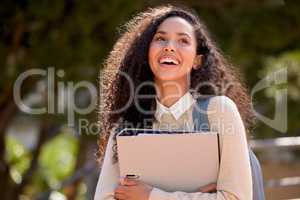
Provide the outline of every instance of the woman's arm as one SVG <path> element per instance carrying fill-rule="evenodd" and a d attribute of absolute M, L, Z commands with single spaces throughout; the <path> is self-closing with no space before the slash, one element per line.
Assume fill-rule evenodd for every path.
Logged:
<path fill-rule="evenodd" d="M 113 134 L 111 134 L 109 138 L 105 153 L 104 159 L 99 177 L 95 193 L 94 200 L 115 200 L 114 195 L 114 191 L 117 186 L 118 186 L 119 180 L 119 169 L 118 162 L 114 164 L 113 163 L 113 153 L 112 148 L 114 143 L 113 138 Z"/>
<path fill-rule="evenodd" d="M 211 131 L 217 131 L 220 135 L 221 159 L 220 169 L 217 184 L 217 193 L 203 193 L 199 192 L 193 193 L 179 192 L 166 192 L 154 187 L 150 194 L 149 200 L 224 200 L 232 199 L 245 200 L 252 200 L 252 182 L 250 162 L 245 130 L 243 123 L 236 106 L 233 101 L 226 97 L 222 96 L 218 96 L 211 98 L 208 107 L 208 118 L 210 125 Z"/>

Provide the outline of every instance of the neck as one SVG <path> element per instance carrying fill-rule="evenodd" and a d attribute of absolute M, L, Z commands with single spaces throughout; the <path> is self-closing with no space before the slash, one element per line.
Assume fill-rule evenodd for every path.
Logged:
<path fill-rule="evenodd" d="M 183 96 L 188 92 L 189 88 L 189 83 L 186 77 L 184 77 L 184 78 L 180 80 L 170 81 L 159 80 L 155 80 L 157 97 L 160 103 L 167 107 L 170 107 L 175 103 Z"/>

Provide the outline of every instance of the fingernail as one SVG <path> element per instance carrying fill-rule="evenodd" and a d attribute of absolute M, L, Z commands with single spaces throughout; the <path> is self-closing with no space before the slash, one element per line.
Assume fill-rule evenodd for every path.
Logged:
<path fill-rule="evenodd" d="M 123 185 L 125 181 L 124 177 L 120 177 L 119 180 L 120 184 Z"/>

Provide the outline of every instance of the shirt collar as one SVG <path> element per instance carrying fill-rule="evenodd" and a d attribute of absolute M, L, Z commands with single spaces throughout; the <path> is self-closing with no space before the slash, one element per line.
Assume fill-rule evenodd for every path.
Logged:
<path fill-rule="evenodd" d="M 184 113 L 194 104 L 195 100 L 191 93 L 189 92 L 188 92 L 184 95 L 176 102 L 170 107 L 169 108 L 165 106 L 159 102 L 158 98 L 156 98 L 156 109 L 155 116 L 158 121 L 160 121 L 161 117 L 164 113 L 171 113 L 177 121 L 183 113 Z"/>

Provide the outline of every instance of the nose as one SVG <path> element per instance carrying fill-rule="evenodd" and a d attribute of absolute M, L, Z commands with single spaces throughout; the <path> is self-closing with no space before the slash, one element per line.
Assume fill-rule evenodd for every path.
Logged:
<path fill-rule="evenodd" d="M 165 46 L 163 48 L 164 51 L 171 52 L 175 52 L 175 47 L 173 43 L 171 42 L 166 42 Z"/>

